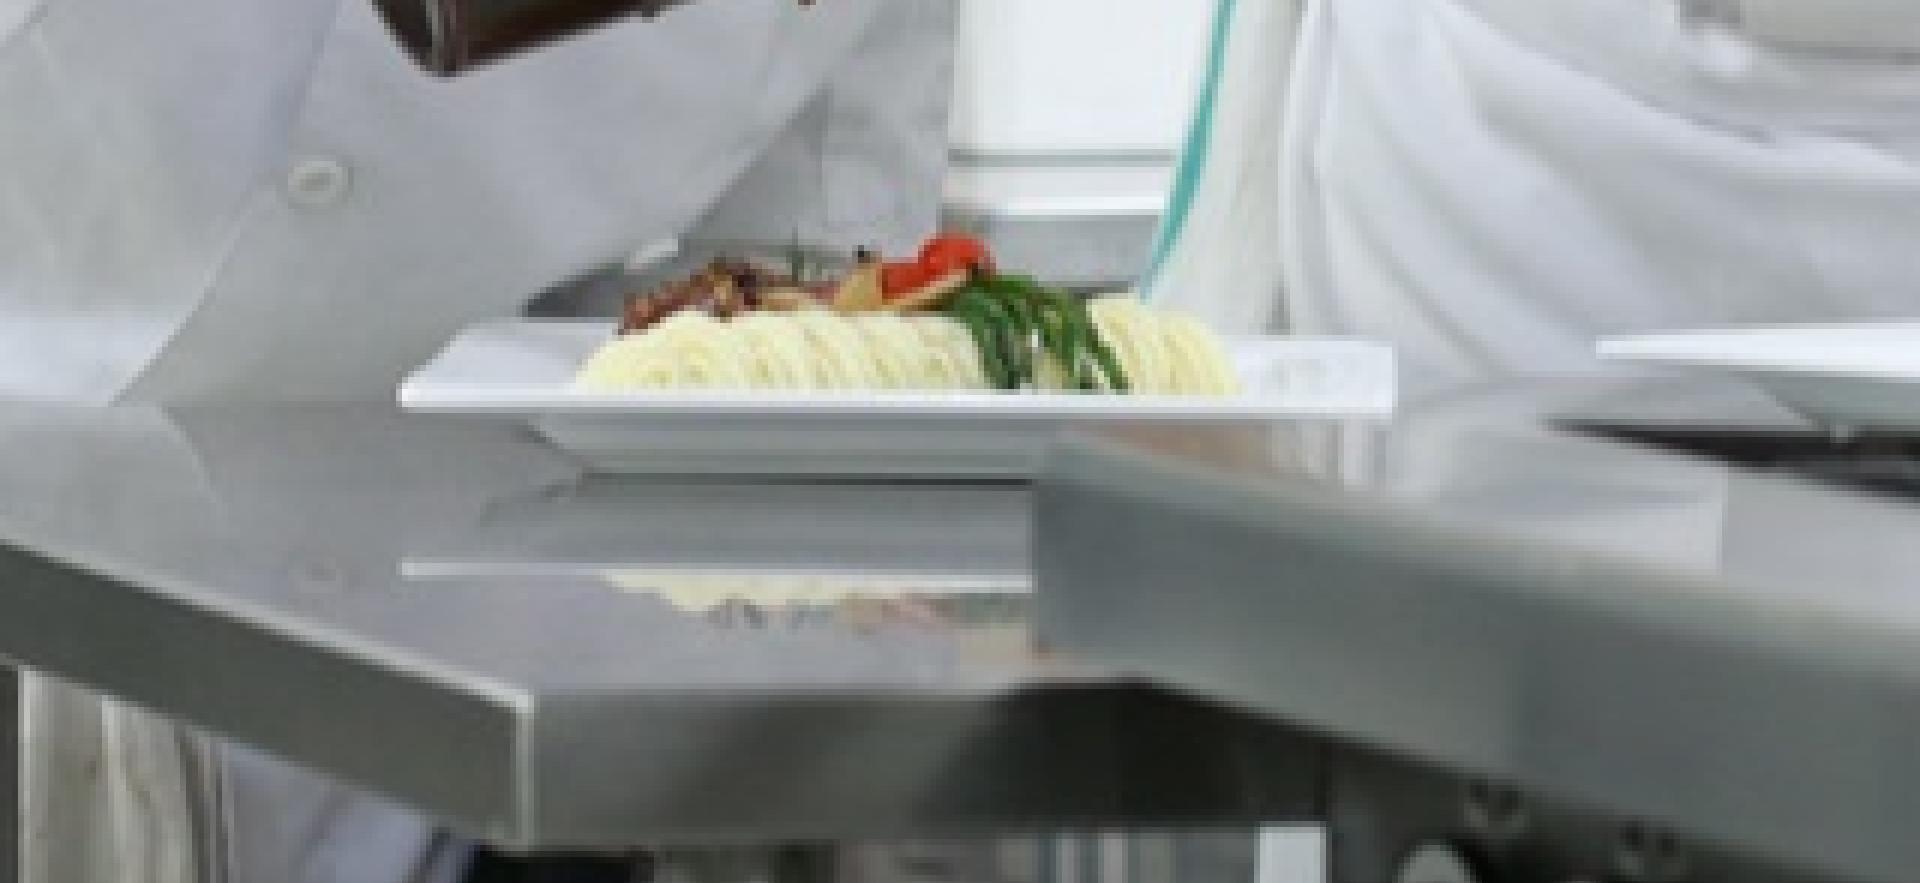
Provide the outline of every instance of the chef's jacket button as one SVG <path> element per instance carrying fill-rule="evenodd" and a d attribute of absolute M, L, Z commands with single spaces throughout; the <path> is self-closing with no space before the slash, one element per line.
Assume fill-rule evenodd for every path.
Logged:
<path fill-rule="evenodd" d="M 350 174 L 346 165 L 339 160 L 328 157 L 309 157 L 297 160 L 289 169 L 285 184 L 288 198 L 296 204 L 317 207 L 334 204 L 345 196 L 350 186 Z"/>

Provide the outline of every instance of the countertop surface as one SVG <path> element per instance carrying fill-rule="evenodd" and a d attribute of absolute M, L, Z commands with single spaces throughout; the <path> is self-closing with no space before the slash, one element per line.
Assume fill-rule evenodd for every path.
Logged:
<path fill-rule="evenodd" d="M 513 423 L 408 416 L 373 406 L 73 409 L 5 403 L 0 423 L 0 655 L 307 765 L 503 845 L 530 848 L 777 842 L 807 839 L 1208 822 L 1298 816 L 1311 806 L 1312 751 L 1253 721 L 1091 667 L 1047 659 L 1030 638 L 1030 493 L 1020 485 L 759 483 L 636 480 L 590 476 Z"/>
<path fill-rule="evenodd" d="M 1410 402 L 1391 424 L 1326 436 L 1317 454 L 1258 428 L 1175 435 L 1127 431 L 1080 439 L 1057 459 L 1037 498 L 1040 634 L 1061 651 L 1269 717 L 1464 773 L 1488 776 L 1573 804 L 1632 817 L 1793 865 L 1861 879 L 1901 879 L 1920 859 L 1910 822 L 1920 811 L 1920 559 L 1920 443 L 1894 436 L 1831 437 L 1737 383 L 1678 378 L 1514 383 Z"/>

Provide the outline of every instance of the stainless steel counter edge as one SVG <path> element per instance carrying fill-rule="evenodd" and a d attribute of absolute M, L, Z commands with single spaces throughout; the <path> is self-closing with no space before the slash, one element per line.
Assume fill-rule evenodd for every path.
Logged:
<path fill-rule="evenodd" d="M 380 792 L 498 846 L 524 850 L 626 848 L 638 845 L 727 845 L 893 836 L 1233 823 L 1309 818 L 1319 809 L 1317 746 L 1251 718 L 1140 685 L 1075 680 L 881 695 L 853 688 L 779 692 L 510 689 L 315 626 L 312 633 L 228 603 L 206 604 L 190 590 L 122 579 L 11 545 L 0 545 L 0 597 L 12 615 L 0 619 L 0 645 L 42 670 L 113 695 L 137 696 L 150 708 Z M 313 696 L 289 695 L 285 685 L 325 685 L 327 715 L 298 713 Z M 222 676 L 202 670 L 210 645 L 249 667 Z"/>
<path fill-rule="evenodd" d="M 650 843 L 713 846 L 937 835 L 1000 834 L 1043 831 L 1207 826 L 1316 818 L 1320 809 L 1322 758 L 1317 743 L 1249 716 L 1142 684 L 1108 682 L 1024 687 L 993 698 L 901 694 L 890 701 L 855 695 L 792 696 L 719 694 L 603 704 L 586 697 L 551 697 L 532 726 L 560 738 L 535 737 L 528 743 L 545 793 L 533 796 L 535 824 L 517 844 L 546 848 L 633 844 L 632 831 L 646 830 Z M 604 759 L 632 755 L 636 744 L 663 762 L 623 765 L 635 775 L 607 777 Z"/>
<path fill-rule="evenodd" d="M 228 604 L 219 608 L 196 602 L 191 591 L 138 583 L 0 543 L 0 590 L 12 615 L 0 619 L 0 644 L 37 670 L 116 695 L 139 696 L 144 706 L 245 742 L 275 746 L 278 753 L 352 780 L 382 783 L 383 792 L 434 811 L 451 823 L 488 838 L 512 838 L 527 822 L 516 816 L 518 789 L 519 720 L 532 704 L 527 695 L 476 679 L 403 662 L 383 648 L 380 654 L 359 651 L 356 636 L 304 633 L 266 616 L 252 617 Z M 358 715 L 300 715 L 285 712 L 312 698 L 286 692 L 290 684 L 327 688 L 335 701 L 364 711 Z M 221 674 L 202 671 L 193 660 L 206 657 L 208 647 L 223 648 L 219 655 L 248 662 L 247 670 Z M 380 727 L 376 737 L 368 721 L 405 720 L 408 727 Z M 413 764 L 405 759 L 422 756 L 441 758 L 439 764 Z"/>
<path fill-rule="evenodd" d="M 1087 438 L 1062 449 L 1038 492 L 1036 561 L 1042 638 L 1061 649 L 1150 675 L 1319 732 L 1659 823 L 1675 823 L 1694 836 L 1837 874 L 1868 879 L 1903 880 L 1920 861 L 1911 819 L 1920 818 L 1920 640 L 1911 624 L 1806 609 L 1670 568 L 1474 530 L 1413 508 L 1281 476 L 1257 479 Z"/>

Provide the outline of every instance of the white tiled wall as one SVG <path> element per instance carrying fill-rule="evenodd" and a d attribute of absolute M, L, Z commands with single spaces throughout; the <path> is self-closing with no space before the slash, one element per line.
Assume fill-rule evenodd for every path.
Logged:
<path fill-rule="evenodd" d="M 1185 132 L 1204 57 L 1215 0 L 959 0 L 958 54 L 952 131 L 956 162 L 947 187 L 948 212 L 960 224 L 987 234 L 1001 255 L 1043 277 L 1089 285 L 1124 285 L 1142 267 L 1172 175 L 1172 165 Z"/>
<path fill-rule="evenodd" d="M 1183 135 L 1214 6 L 1213 0 L 959 0 L 959 53 L 953 126 L 955 145 L 963 150 L 1027 152 L 1172 150 Z"/>

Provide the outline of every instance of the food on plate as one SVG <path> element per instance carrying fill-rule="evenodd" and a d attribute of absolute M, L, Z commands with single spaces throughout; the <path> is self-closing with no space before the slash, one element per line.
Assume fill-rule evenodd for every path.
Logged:
<path fill-rule="evenodd" d="M 725 322 L 697 312 L 679 313 L 645 333 L 623 335 L 594 352 L 578 374 L 578 388 L 605 391 L 640 389 L 895 390 L 988 390 L 988 380 L 973 342 L 960 325 L 940 316 L 879 314 L 845 316 L 817 309 L 786 314 L 756 314 Z"/>
<path fill-rule="evenodd" d="M 882 287 L 882 270 L 879 263 L 870 259 L 862 259 L 835 289 L 832 301 L 833 310 L 840 313 L 859 313 L 880 311 L 886 302 Z"/>
<path fill-rule="evenodd" d="M 580 370 L 575 385 L 584 390 L 691 389 L 978 391 L 1005 388 L 1008 356 L 997 352 L 985 358 L 977 337 L 962 320 L 943 315 L 868 314 L 845 316 L 821 308 L 789 313 L 760 313 L 725 321 L 693 310 L 676 314 L 646 332 L 619 336 L 596 351 Z M 1096 327 L 1113 342 L 1112 358 L 1121 376 L 1135 379 L 1132 391 L 1153 394 L 1232 394 L 1238 385 L 1220 340 L 1190 318 L 1142 307 L 1128 297 L 1096 300 L 1088 310 Z M 1032 377 L 1017 388 L 1059 391 L 1083 389 L 1073 373 L 1055 358 L 1030 345 L 1021 357 L 1037 363 Z M 1001 360 L 991 370 L 987 360 Z"/>
<path fill-rule="evenodd" d="M 917 261 L 902 261 L 900 262 L 887 262 L 882 265 L 882 286 L 884 295 L 890 300 L 897 299 L 903 294 L 920 288 L 932 281 L 933 277 L 927 268 Z"/>
<path fill-rule="evenodd" d="M 837 280 L 813 280 L 806 275 L 805 260 L 796 255 L 785 270 L 774 270 L 738 260 L 718 259 L 694 276 L 627 299 L 620 333 L 644 331 L 675 314 L 694 310 L 724 319 L 755 311 L 789 311 L 825 306 L 840 312 L 912 312 L 933 309 L 964 286 L 975 272 L 990 272 L 993 263 L 984 245 L 972 237 L 945 235 L 929 240 L 915 261 L 882 262 L 866 251 L 857 254 L 854 269 Z"/>
<path fill-rule="evenodd" d="M 918 262 L 931 276 L 939 276 L 961 270 L 976 269 L 991 273 L 994 269 L 991 255 L 983 242 L 973 237 L 950 234 L 945 234 L 931 238 L 924 244 L 918 256 Z"/>
<path fill-rule="evenodd" d="M 1238 391 L 1238 381 L 1223 344 L 1207 327 L 1189 317 L 1147 306 L 1124 294 L 1087 301 L 1043 286 L 1028 277 L 996 273 L 987 247 L 971 237 L 944 235 L 928 241 L 915 262 L 884 262 L 865 252 L 840 280 L 802 284 L 799 271 L 783 275 L 737 262 L 717 261 L 699 275 L 630 301 L 618 336 L 591 356 L 577 374 L 576 386 L 591 391 L 686 389 L 1063 391 L 1224 396 Z"/>
<path fill-rule="evenodd" d="M 813 302 L 814 294 L 805 291 L 791 278 L 741 262 L 715 261 L 705 270 L 686 280 L 668 285 L 645 296 L 628 299 L 621 321 L 621 333 L 644 330 L 672 315 L 688 311 L 698 311 L 725 318 L 774 304 L 802 305 L 800 301 Z"/>
<path fill-rule="evenodd" d="M 1143 393 L 1184 393 L 1229 394 L 1238 390 L 1238 377 L 1217 336 L 1201 322 L 1189 316 L 1150 308 L 1132 298 L 1116 297 L 1093 300 L 1088 309 L 1094 326 L 1111 347 L 1133 382 L 1135 391 Z"/>

